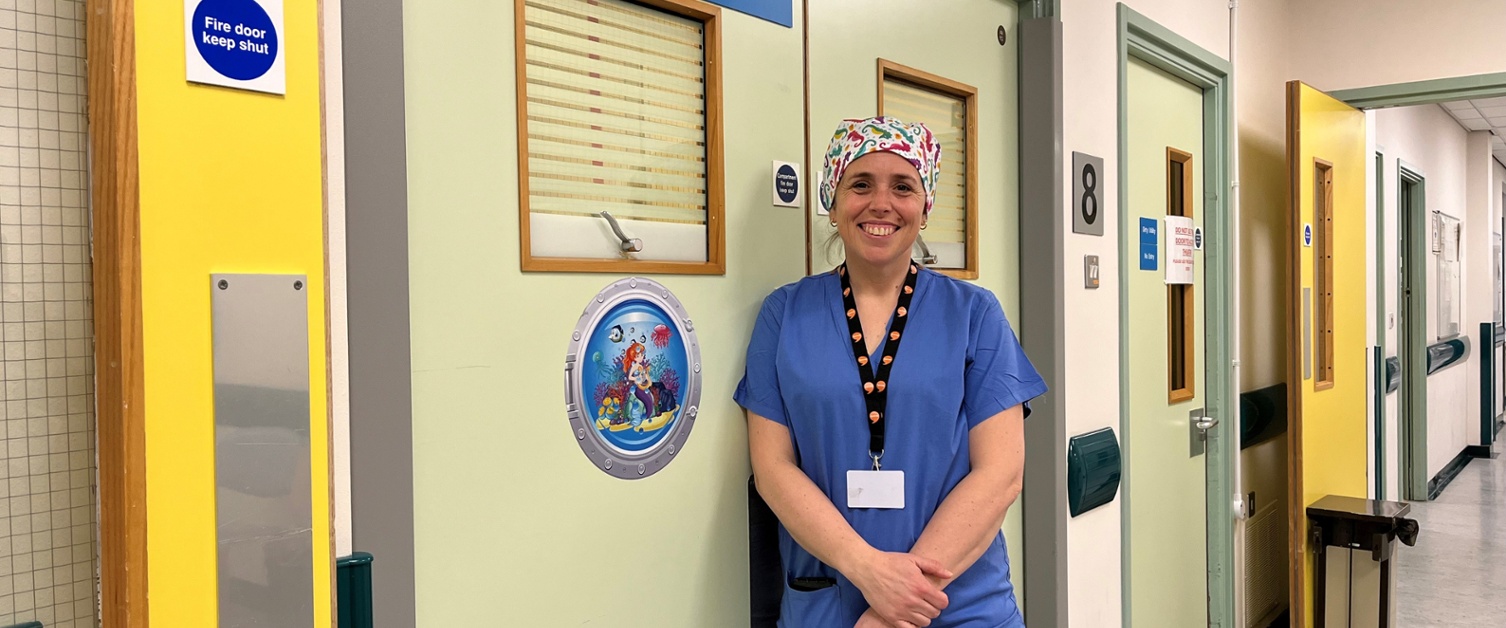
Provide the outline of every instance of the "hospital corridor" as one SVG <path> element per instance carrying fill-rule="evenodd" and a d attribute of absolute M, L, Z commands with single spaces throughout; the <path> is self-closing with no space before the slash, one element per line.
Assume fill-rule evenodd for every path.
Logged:
<path fill-rule="evenodd" d="M 183 0 L 0 0 L 0 628 L 1502 628 L 1506 617 L 1506 0 Z"/>

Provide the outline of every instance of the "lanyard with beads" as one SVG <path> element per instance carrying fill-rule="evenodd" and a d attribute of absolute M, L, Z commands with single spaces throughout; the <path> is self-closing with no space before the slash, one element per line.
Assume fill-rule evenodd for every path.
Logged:
<path fill-rule="evenodd" d="M 880 470 L 880 462 L 885 450 L 885 428 L 887 400 L 887 382 L 902 338 L 915 288 L 919 269 L 912 263 L 890 324 L 888 335 L 876 373 L 869 357 L 845 263 L 837 269 L 841 284 L 844 307 L 854 353 L 862 383 L 867 408 L 870 434 L 869 454 L 874 463 L 874 470 Z"/>

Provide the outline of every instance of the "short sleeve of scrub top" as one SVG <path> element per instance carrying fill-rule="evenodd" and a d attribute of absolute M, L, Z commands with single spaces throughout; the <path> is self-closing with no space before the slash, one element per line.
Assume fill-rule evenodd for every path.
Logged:
<path fill-rule="evenodd" d="M 944 499 L 970 471 L 969 430 L 986 420 L 1046 392 L 1046 385 L 1026 357 L 996 297 L 988 290 L 925 269 L 920 272 L 906 330 L 889 379 L 883 469 L 905 471 L 905 509 L 849 509 L 846 500 L 846 472 L 872 468 L 868 450 L 869 435 L 859 373 L 853 358 L 837 275 L 826 272 L 777 289 L 763 303 L 748 349 L 745 374 L 733 396 L 742 407 L 788 428 L 798 465 L 869 545 L 884 551 L 909 552 Z M 786 580 L 779 625 L 784 628 L 852 626 L 868 605 L 853 583 L 800 547 L 780 525 L 780 552 Z M 1023 626 L 1013 593 L 1007 552 L 1001 532 L 974 564 L 946 588 L 950 605 L 931 625 L 935 628 L 993 628 Z M 787 581 L 799 577 L 831 577 L 839 584 L 815 591 L 793 591 Z"/>

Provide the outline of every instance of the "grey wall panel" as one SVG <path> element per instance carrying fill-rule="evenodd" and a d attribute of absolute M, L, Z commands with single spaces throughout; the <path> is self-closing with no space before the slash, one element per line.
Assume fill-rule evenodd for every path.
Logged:
<path fill-rule="evenodd" d="M 273 626 L 297 628 L 314 626 L 308 305 L 303 275 L 215 275 L 211 282 L 214 392 L 218 625 L 222 628 Z"/>
<path fill-rule="evenodd" d="M 373 612 L 383 628 L 410 628 L 416 626 L 414 564 L 411 374 L 409 315 L 403 18 L 401 0 L 369 0 L 342 4 L 346 192 L 347 288 L 348 305 L 352 543 L 355 550 L 372 553 Z"/>
<path fill-rule="evenodd" d="M 1067 506 L 1065 395 L 1064 261 L 1065 215 L 1063 149 L 1062 24 L 1056 16 L 1022 20 L 1019 28 L 1020 66 L 1020 227 L 1021 344 L 1051 389 L 1032 403 L 1032 416 L 1026 423 L 1026 467 L 1024 481 L 1025 606 L 1027 623 L 1033 626 L 1066 626 L 1067 617 Z"/>

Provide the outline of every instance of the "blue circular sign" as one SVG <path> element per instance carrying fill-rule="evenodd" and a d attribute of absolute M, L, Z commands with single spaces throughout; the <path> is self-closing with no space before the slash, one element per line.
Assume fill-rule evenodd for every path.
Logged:
<path fill-rule="evenodd" d="M 1309 247 L 1312 243 L 1313 235 L 1313 230 L 1311 224 L 1305 224 L 1304 226 L 1303 235 L 1304 245 Z"/>
<path fill-rule="evenodd" d="M 776 184 L 776 191 L 782 203 L 794 203 L 799 194 L 799 178 L 793 167 L 787 164 L 783 164 L 778 169 L 775 176 Z"/>
<path fill-rule="evenodd" d="M 213 70 L 228 78 L 245 81 L 261 77 L 272 67 L 277 56 L 279 43 L 273 20 L 256 0 L 202 0 L 194 11 L 191 30 L 198 52 Z"/>

